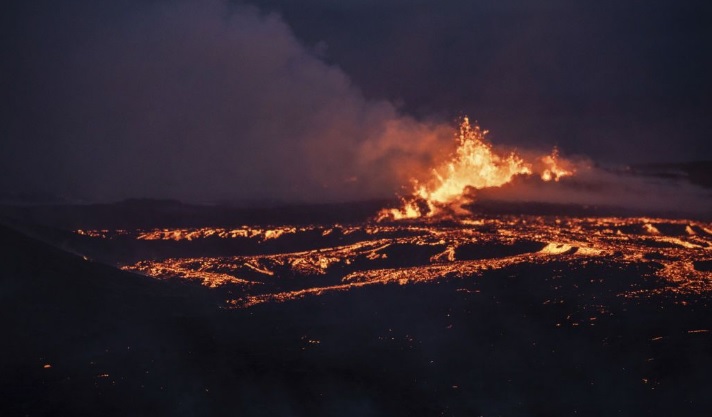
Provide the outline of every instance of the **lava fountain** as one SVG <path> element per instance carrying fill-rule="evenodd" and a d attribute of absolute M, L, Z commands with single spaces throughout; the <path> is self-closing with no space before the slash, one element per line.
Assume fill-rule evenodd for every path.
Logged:
<path fill-rule="evenodd" d="M 482 129 L 476 122 L 473 126 L 467 117 L 463 117 L 456 135 L 457 147 L 450 160 L 433 169 L 429 180 L 422 183 L 412 179 L 413 188 L 410 195 L 401 198 L 402 204 L 401 208 L 384 209 L 378 214 L 377 220 L 396 220 L 426 217 L 437 217 L 447 213 L 459 213 L 463 211 L 461 204 L 473 201 L 475 191 L 486 188 L 499 187 L 512 181 L 515 176 L 528 176 L 537 175 L 544 181 L 558 181 L 563 177 L 573 175 L 575 171 L 573 164 L 561 158 L 556 148 L 548 155 L 528 161 L 514 152 L 506 154 L 498 152 L 486 138 L 488 131 Z"/>

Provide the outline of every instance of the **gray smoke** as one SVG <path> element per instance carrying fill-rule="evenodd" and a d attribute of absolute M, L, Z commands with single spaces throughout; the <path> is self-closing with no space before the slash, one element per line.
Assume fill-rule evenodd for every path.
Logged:
<path fill-rule="evenodd" d="M 226 0 L 188 1 L 153 1 L 119 0 L 105 3 L 71 0 L 64 2 L 19 2 L 21 11 L 2 26 L 11 45 L 0 65 L 0 89 L 6 99 L 0 131 L 0 193 L 36 192 L 89 201 L 108 201 L 137 197 L 174 198 L 189 201 L 245 200 L 331 201 L 386 197 L 409 192 L 410 178 L 426 179 L 453 149 L 455 125 L 452 121 L 420 120 L 407 115 L 389 100 L 366 99 L 343 70 L 322 60 L 323 42 L 310 46 L 300 42 L 280 16 Z M 628 177 L 600 170 L 580 170 L 577 176 L 555 184 L 524 180 L 483 194 L 492 198 L 525 201 L 543 201 L 652 207 L 709 207 L 708 193 L 695 187 L 664 181 Z M 390 47 L 394 61 L 407 39 Z M 527 138 L 494 137 L 506 143 L 521 143 Z M 413 81 L 407 88 L 417 90 L 423 86 Z M 571 146 L 575 138 L 560 138 Z M 409 55 L 424 52 L 410 47 Z M 382 78 L 399 82 L 397 75 Z M 491 120 L 482 120 L 487 129 Z"/>
<path fill-rule="evenodd" d="M 474 197 L 503 201 L 522 202 L 539 202 L 561 204 L 577 204 L 587 206 L 624 208 L 643 213 L 671 213 L 708 216 L 712 211 L 712 190 L 695 185 L 683 178 L 669 178 L 658 176 L 646 176 L 620 169 L 606 169 L 598 167 L 584 159 L 579 159 L 573 164 L 576 168 L 575 175 L 563 178 L 559 181 L 546 182 L 537 177 L 520 177 L 502 187 L 483 190 Z"/>
<path fill-rule="evenodd" d="M 218 0 L 196 2 L 153 3 L 134 8 L 103 26 L 99 23 L 83 26 L 87 33 L 62 43 L 55 59 L 37 77 L 41 82 L 34 87 L 38 120 L 10 130 L 0 161 L 7 171 L 0 183 L 6 190 L 21 187 L 88 200 L 113 200 L 131 197 L 176 198 L 191 201 L 269 199 L 327 201 L 392 195 L 410 174 L 429 165 L 438 143 L 451 137 L 451 128 L 406 117 L 389 101 L 366 100 L 340 68 L 326 64 L 317 56 L 319 51 L 301 44 L 279 16 Z"/>

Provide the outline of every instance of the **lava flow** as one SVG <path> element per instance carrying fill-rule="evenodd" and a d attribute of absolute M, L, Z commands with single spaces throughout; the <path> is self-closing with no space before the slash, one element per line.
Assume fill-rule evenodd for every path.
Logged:
<path fill-rule="evenodd" d="M 531 176 L 537 181 L 557 181 L 575 173 L 574 164 L 559 157 L 556 148 L 551 154 L 527 160 L 513 153 L 503 155 L 484 139 L 487 132 L 464 117 L 459 129 L 457 150 L 450 161 L 433 170 L 431 181 L 414 184 L 413 194 L 403 199 L 403 208 L 381 210 L 377 220 L 354 224 L 273 225 L 266 227 L 156 229 L 152 230 L 77 230 L 82 238 L 103 240 L 123 247 L 117 253 L 139 253 L 151 256 L 118 261 L 123 269 L 142 273 L 160 279 L 178 279 L 196 282 L 222 292 L 229 307 L 244 308 L 267 302 L 278 302 L 347 291 L 373 285 L 409 285 L 461 281 L 463 290 L 471 291 L 478 279 L 492 277 L 516 277 L 524 282 L 534 280 L 533 288 L 549 297 L 544 304 L 558 298 L 564 276 L 574 289 L 567 297 L 577 299 L 586 293 L 593 298 L 581 302 L 598 308 L 613 299 L 660 296 L 692 297 L 705 303 L 712 291 L 712 224 L 703 221 L 637 217 L 595 217 L 504 215 L 474 217 L 460 206 L 472 200 L 475 191 L 507 184 L 517 176 Z"/>
<path fill-rule="evenodd" d="M 516 175 L 537 175 L 544 181 L 559 181 L 560 178 L 574 174 L 573 164 L 561 159 L 556 148 L 548 155 L 537 158 L 533 161 L 527 161 L 514 152 L 504 155 L 496 151 L 486 138 L 488 131 L 481 129 L 478 124 L 471 125 L 468 117 L 464 117 L 459 127 L 459 131 L 456 137 L 458 146 L 452 159 L 432 171 L 432 178 L 423 184 L 413 179 L 413 190 L 410 196 L 402 198 L 402 208 L 384 209 L 379 213 L 378 220 L 392 220 L 411 219 L 423 217 L 436 217 L 446 212 L 452 212 L 463 214 L 460 204 L 472 201 L 475 190 L 493 187 L 498 187 L 510 182 Z"/>
<path fill-rule="evenodd" d="M 152 254 L 151 258 L 123 264 L 123 269 L 139 272 L 160 279 L 177 279 L 193 281 L 226 293 L 228 306 L 245 307 L 266 302 L 277 302 L 350 290 L 373 285 L 413 285 L 461 280 L 465 287 L 490 276 L 518 276 L 525 281 L 540 275 L 545 282 L 552 280 L 552 296 L 556 295 L 563 278 L 589 285 L 594 282 L 615 288 L 613 295 L 635 298 L 669 294 L 676 297 L 699 296 L 712 293 L 712 224 L 700 221 L 641 218 L 581 218 L 561 216 L 487 216 L 479 219 L 465 218 L 444 223 L 418 222 L 379 224 L 291 226 L 249 229 L 250 233 L 227 233 L 221 229 L 167 229 L 108 232 L 81 231 L 83 236 L 129 246 L 138 245 Z"/>

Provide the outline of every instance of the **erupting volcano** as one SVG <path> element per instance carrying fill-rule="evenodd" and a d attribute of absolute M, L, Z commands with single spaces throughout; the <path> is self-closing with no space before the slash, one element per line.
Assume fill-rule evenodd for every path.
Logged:
<path fill-rule="evenodd" d="M 575 174 L 575 170 L 572 163 L 561 158 L 556 148 L 549 154 L 528 162 L 514 152 L 506 154 L 497 151 L 486 138 L 488 131 L 481 128 L 479 124 L 471 125 L 468 117 L 463 117 L 456 135 L 457 148 L 452 158 L 433 170 L 431 178 L 422 184 L 413 179 L 413 189 L 411 195 L 402 198 L 402 208 L 384 209 L 378 215 L 379 220 L 389 220 L 411 219 L 423 217 L 436 217 L 446 213 L 462 213 L 460 205 L 473 200 L 477 190 L 501 186 L 510 182 L 518 175 L 528 176 L 537 175 L 544 181 L 559 181 L 561 178 Z"/>
<path fill-rule="evenodd" d="M 11 0 L 3 10 L 0 73 L 0 281 L 0 416 L 425 417 L 712 416 L 712 76 L 710 7 L 704 1 L 508 1 L 71 0 Z"/>
<path fill-rule="evenodd" d="M 21 229 L 55 247 L 0 228 L 0 237 L 10 251 L 0 267 L 11 295 L 3 305 L 22 318 L 11 322 L 10 378 L 4 389 L 30 409 L 37 391 L 15 381 L 41 381 L 41 389 L 69 409 L 80 409 L 72 398 L 97 398 L 94 408 L 136 397 L 150 410 L 157 398 L 172 405 L 181 401 L 162 397 L 167 390 L 232 411 L 236 401 L 251 410 L 247 415 L 288 415 L 272 401 L 275 391 L 305 411 L 296 415 L 339 416 L 356 392 L 382 415 L 497 415 L 508 409 L 512 415 L 574 415 L 580 410 L 628 410 L 632 416 L 711 410 L 708 381 L 712 364 L 712 223 L 707 219 L 667 218 L 559 209 L 537 212 L 539 206 L 509 206 L 480 200 L 463 208 L 477 194 L 516 182 L 517 177 L 559 188 L 583 172 L 556 153 L 527 160 L 513 153 L 502 154 L 484 139 L 486 132 L 464 119 L 459 129 L 457 150 L 450 161 L 434 168 L 430 181 L 418 183 L 399 209 L 380 209 L 383 203 L 247 209 L 142 201 L 100 206 L 4 208 L 6 214 Z M 335 408 L 322 408 L 323 394 L 336 402 Z"/>

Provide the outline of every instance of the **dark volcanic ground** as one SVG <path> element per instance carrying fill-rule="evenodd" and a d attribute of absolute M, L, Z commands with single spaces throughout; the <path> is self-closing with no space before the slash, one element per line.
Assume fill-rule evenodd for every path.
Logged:
<path fill-rule="evenodd" d="M 252 237 L 137 240 L 138 232 L 105 232 L 112 237 L 76 233 L 56 220 L 40 227 L 8 220 L 12 227 L 0 227 L 0 315 L 4 332 L 0 368 L 0 415 L 86 415 L 405 416 L 710 415 L 712 411 L 712 320 L 709 223 L 639 219 L 512 218 L 491 217 L 480 222 L 395 226 L 391 229 L 362 223 L 337 226 L 319 225 L 267 239 L 266 227 Z M 145 262 L 161 264 L 190 255 L 233 262 L 219 273 L 250 280 L 203 287 L 200 279 L 163 275 L 160 280 L 107 266 L 107 262 L 135 269 L 141 253 Z M 332 260 L 321 269 L 297 269 L 294 259 L 321 259 L 315 254 Z M 366 233 L 367 227 L 380 227 L 376 233 Z"/>

